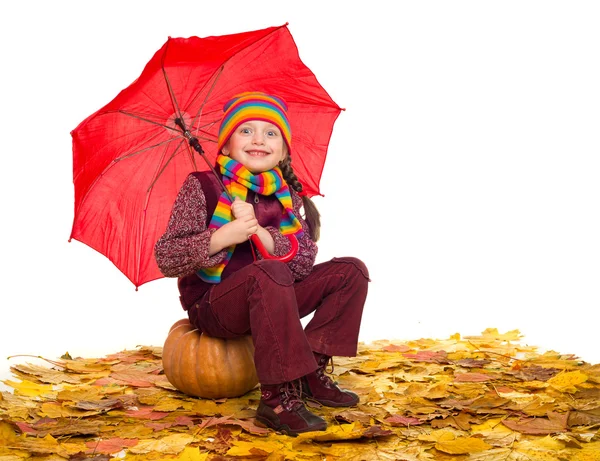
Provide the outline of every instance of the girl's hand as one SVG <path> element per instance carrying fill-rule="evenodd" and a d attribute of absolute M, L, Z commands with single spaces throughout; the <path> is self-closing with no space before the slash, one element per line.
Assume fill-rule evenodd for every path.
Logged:
<path fill-rule="evenodd" d="M 238 197 L 236 197 L 233 202 L 231 206 L 232 215 L 237 219 L 242 218 L 248 216 L 255 218 L 254 208 L 252 204 L 243 201 Z"/>
<path fill-rule="evenodd" d="M 234 219 L 234 220 L 222 226 L 218 231 L 222 229 L 224 240 L 227 244 L 226 246 L 233 244 L 238 244 L 242 243 L 250 238 L 250 236 L 257 232 L 258 228 L 259 228 L 258 221 L 255 217 L 246 215 L 242 217 Z"/>
<path fill-rule="evenodd" d="M 240 244 L 247 240 L 258 231 L 260 227 L 254 213 L 254 207 L 249 203 L 247 203 L 236 197 L 231 207 L 232 213 L 234 219 L 216 230 L 211 238 L 209 250 L 209 255 L 212 255 L 223 249 L 235 244 Z"/>

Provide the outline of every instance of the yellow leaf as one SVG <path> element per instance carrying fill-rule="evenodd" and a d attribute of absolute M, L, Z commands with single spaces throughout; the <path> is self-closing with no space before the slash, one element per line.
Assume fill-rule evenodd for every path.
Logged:
<path fill-rule="evenodd" d="M 17 436 L 14 430 L 11 425 L 5 422 L 0 421 L 0 446 L 5 445 L 11 445 L 17 440 Z"/>
<path fill-rule="evenodd" d="M 33 438 L 29 437 L 25 439 L 19 440 L 18 447 L 32 453 L 39 454 L 53 454 L 55 453 L 65 458 L 69 458 L 70 454 L 65 450 L 61 446 L 55 438 L 49 434 L 42 438 Z"/>
<path fill-rule="evenodd" d="M 61 401 L 93 401 L 102 399 L 104 395 L 101 391 L 98 386 L 81 385 L 71 389 L 66 389 L 59 392 L 56 398 Z"/>
<path fill-rule="evenodd" d="M 502 424 L 502 418 L 494 418 L 488 420 L 481 424 L 475 424 L 471 426 L 471 430 L 473 434 L 487 434 L 491 432 L 500 432 L 509 433 L 513 432 L 512 430 Z"/>
<path fill-rule="evenodd" d="M 582 449 L 576 450 L 570 459 L 570 461 L 600 461 L 600 442 L 593 442 L 589 443 L 582 447 Z"/>
<path fill-rule="evenodd" d="M 14 454 L 7 455 L 3 455 L 2 452 L 3 449 L 0 446 L 0 461 L 22 461 L 28 457 L 28 454 L 24 452 L 22 456 L 18 456 Z M 13 450 L 11 450 L 12 453 L 16 452 Z"/>
<path fill-rule="evenodd" d="M 461 437 L 454 440 L 438 441 L 434 447 L 438 450 L 450 454 L 469 454 L 484 451 L 493 447 L 480 439 L 472 437 Z"/>
<path fill-rule="evenodd" d="M 230 415 L 234 415 L 248 406 L 248 400 L 243 398 L 237 399 L 228 399 L 226 402 L 219 404 L 212 400 L 202 399 L 196 400 L 190 410 L 195 414 L 205 416 L 213 416 L 219 414 L 223 416 Z"/>
<path fill-rule="evenodd" d="M 15 395 L 18 395 L 30 397 L 34 397 L 50 395 L 57 395 L 52 385 L 39 384 L 26 380 L 21 381 L 20 383 L 8 380 L 3 382 L 12 388 L 13 386 Z"/>
<path fill-rule="evenodd" d="M 273 452 L 282 448 L 282 447 L 272 442 L 264 442 L 260 440 L 249 442 L 239 440 L 232 442 L 232 447 L 227 451 L 227 455 L 232 456 L 255 456 L 256 452 L 254 449 L 258 449 L 265 452 L 265 454 L 269 454 Z"/>
<path fill-rule="evenodd" d="M 522 460 L 549 461 L 560 461 L 564 460 L 573 461 L 572 456 L 564 456 L 564 452 L 551 448 L 549 448 L 539 443 L 541 441 L 536 439 L 537 440 L 522 440 L 517 442 L 512 446 L 515 459 Z M 559 452 L 562 456 L 558 456 Z"/>
<path fill-rule="evenodd" d="M 562 442 L 553 438 L 549 435 L 535 441 L 535 445 L 539 447 L 544 449 L 557 451 L 565 448 L 565 443 Z"/>
<path fill-rule="evenodd" d="M 109 369 L 111 365 L 107 362 L 101 363 L 94 359 L 79 359 L 75 360 L 65 360 L 62 365 L 62 366 L 72 372 L 84 374 L 92 373 L 96 373 L 105 371 Z"/>
<path fill-rule="evenodd" d="M 170 412 L 174 411 L 178 409 L 189 410 L 194 406 L 194 403 L 185 401 L 179 399 L 171 398 L 164 398 L 158 402 L 155 406 L 155 411 L 165 411 Z"/>
<path fill-rule="evenodd" d="M 419 440 L 431 442 L 435 442 L 447 440 L 453 440 L 463 432 L 456 431 L 451 429 L 445 428 L 446 429 L 433 430 L 428 433 L 420 434 L 418 437 Z"/>
<path fill-rule="evenodd" d="M 189 434 L 172 434 L 174 435 L 169 435 L 160 439 L 153 440 L 153 439 L 140 440 L 137 445 L 129 448 L 129 451 L 135 454 L 140 454 L 155 451 L 165 453 L 177 454 L 183 451 L 186 446 L 194 440 L 194 436 Z"/>
<path fill-rule="evenodd" d="M 87 448 L 83 440 L 77 440 L 77 438 L 72 438 L 67 442 L 61 442 L 61 447 L 65 452 L 72 456 L 82 452 L 85 452 Z"/>
<path fill-rule="evenodd" d="M 206 461 L 208 457 L 209 453 L 207 452 L 200 453 L 199 448 L 197 447 L 192 447 L 186 446 L 182 452 L 181 452 L 177 458 L 172 458 L 176 461 Z"/>
<path fill-rule="evenodd" d="M 102 412 L 98 411 L 90 411 L 80 410 L 73 408 L 63 406 L 59 403 L 51 402 L 46 402 L 41 405 L 40 414 L 47 417 L 52 418 L 62 418 L 60 417 L 69 418 L 76 417 L 76 418 L 89 416 L 96 415 Z"/>
<path fill-rule="evenodd" d="M 566 372 L 562 372 L 549 379 L 547 382 L 549 384 L 556 389 L 565 392 L 572 393 L 577 392 L 577 388 L 575 386 L 584 382 L 587 381 L 588 377 L 587 375 L 578 370 L 576 371 Z"/>
<path fill-rule="evenodd" d="M 496 328 L 489 328 L 482 332 L 482 337 L 487 338 L 491 338 L 502 341 L 518 341 L 521 337 L 521 332 L 517 329 L 501 334 L 500 334 Z"/>

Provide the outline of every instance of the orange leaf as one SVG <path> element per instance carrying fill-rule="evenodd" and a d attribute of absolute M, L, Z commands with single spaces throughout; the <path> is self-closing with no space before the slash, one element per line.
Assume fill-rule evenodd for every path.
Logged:
<path fill-rule="evenodd" d="M 492 376 L 487 374 L 477 373 L 464 373 L 460 374 L 455 374 L 455 382 L 484 382 L 492 380 Z"/>
<path fill-rule="evenodd" d="M 389 345 L 382 348 L 383 351 L 392 352 L 407 352 L 411 350 L 411 348 L 405 345 L 399 345 L 391 344 L 393 345 Z"/>
<path fill-rule="evenodd" d="M 384 422 L 392 426 L 411 426 L 423 424 L 424 422 L 417 418 L 401 416 L 399 415 L 395 415 L 385 419 Z"/>
<path fill-rule="evenodd" d="M 95 441 L 86 442 L 86 446 L 90 449 L 85 452 L 88 454 L 100 453 L 103 454 L 111 454 L 119 452 L 125 448 L 129 448 L 135 446 L 140 441 L 137 439 L 124 439 L 117 437 L 111 439 Z"/>
<path fill-rule="evenodd" d="M 159 420 L 169 415 L 169 412 L 158 412 L 153 410 L 153 407 L 143 407 L 137 410 L 132 410 L 126 411 L 126 415 L 129 416 L 141 419 Z"/>

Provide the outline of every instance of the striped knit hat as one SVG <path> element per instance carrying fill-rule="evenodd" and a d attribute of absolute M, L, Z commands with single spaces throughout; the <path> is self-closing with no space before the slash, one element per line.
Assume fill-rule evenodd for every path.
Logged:
<path fill-rule="evenodd" d="M 220 152 L 223 146 L 237 127 L 248 120 L 262 120 L 273 124 L 279 128 L 289 149 L 291 146 L 291 131 L 287 115 L 287 106 L 283 100 L 278 97 L 260 92 L 246 92 L 237 95 L 225 104 L 224 109 L 224 114 L 219 131 L 217 152 Z"/>

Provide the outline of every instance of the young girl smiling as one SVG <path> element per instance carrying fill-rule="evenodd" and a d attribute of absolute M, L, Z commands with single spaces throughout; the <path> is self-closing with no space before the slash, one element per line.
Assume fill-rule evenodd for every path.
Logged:
<path fill-rule="evenodd" d="M 209 336 L 227 338 L 251 334 L 255 348 L 255 364 L 261 388 L 261 396 L 256 420 L 274 429 L 292 435 L 326 428 L 326 421 L 306 408 L 303 399 L 311 399 L 325 406 L 343 407 L 356 405 L 359 400 L 356 394 L 339 387 L 324 371 L 333 356 L 356 356 L 362 313 L 368 290 L 368 270 L 360 260 L 352 257 L 337 258 L 315 265 L 320 224 L 318 211 L 311 200 L 301 192 L 303 188 L 292 170 L 293 146 L 286 104 L 279 97 L 259 92 L 239 94 L 226 104 L 218 138 L 217 168 L 222 178 L 208 172 L 190 173 L 179 192 L 166 231 L 155 246 L 155 256 L 161 272 L 168 277 L 177 277 L 181 302 L 194 326 Z M 269 254 L 277 257 L 289 253 L 292 247 L 291 239 L 298 239 L 298 252 L 289 262 L 255 256 L 249 240 L 255 233 Z M 304 329 L 300 319 L 314 312 L 314 316 Z M 229 193 L 223 191 L 220 179 Z"/>

